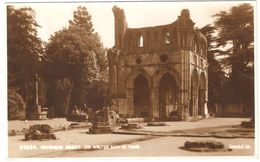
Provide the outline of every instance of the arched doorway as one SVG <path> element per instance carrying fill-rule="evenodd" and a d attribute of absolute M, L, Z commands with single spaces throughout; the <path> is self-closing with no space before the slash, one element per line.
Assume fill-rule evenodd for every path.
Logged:
<path fill-rule="evenodd" d="M 206 101 L 205 96 L 206 98 L 205 92 L 206 94 L 205 90 L 206 92 L 206 81 L 205 74 L 203 73 L 201 73 L 199 86 L 198 91 L 199 92 L 198 99 L 198 115 L 203 116 L 205 115 L 204 109 L 205 103 L 205 99 Z"/>
<path fill-rule="evenodd" d="M 176 82 L 173 76 L 167 73 L 162 76 L 159 85 L 159 117 L 162 119 L 166 119 L 171 116 L 173 115 L 176 116 L 178 115 L 177 110 L 177 93 Z"/>
<path fill-rule="evenodd" d="M 134 82 L 133 95 L 133 100 L 134 112 L 134 116 L 139 117 L 147 117 L 149 116 L 150 98 L 150 94 L 148 80 L 141 74 L 137 76 Z"/>
<path fill-rule="evenodd" d="M 198 105 L 198 74 L 196 69 L 194 70 L 193 70 L 191 78 L 191 87 L 190 100 L 189 111 L 189 115 L 190 117 L 195 116 L 197 115 Z"/>

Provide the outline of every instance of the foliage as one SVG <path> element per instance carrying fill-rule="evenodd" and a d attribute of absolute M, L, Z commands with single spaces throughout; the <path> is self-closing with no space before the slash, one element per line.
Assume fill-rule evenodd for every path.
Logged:
<path fill-rule="evenodd" d="M 105 55 L 105 51 L 98 35 L 94 31 L 90 15 L 85 7 L 78 7 L 74 14 L 74 19 L 69 21 L 69 26 L 65 27 L 61 30 L 54 33 L 49 40 L 49 42 L 46 46 L 46 56 L 44 60 L 46 68 L 42 70 L 44 74 L 50 81 L 68 78 L 73 85 L 73 88 L 71 92 L 70 107 L 71 109 L 75 105 L 81 106 L 88 102 L 88 96 L 93 93 L 90 90 L 91 84 L 93 84 L 101 78 L 105 78 L 100 74 L 106 74 L 107 67 L 107 63 Z"/>
<path fill-rule="evenodd" d="M 57 80 L 54 85 L 54 101 L 55 113 L 57 117 L 63 117 L 67 115 L 68 114 L 69 104 L 71 96 L 71 91 L 72 93 L 73 86 L 70 80 L 65 78 L 66 79 Z"/>
<path fill-rule="evenodd" d="M 213 16 L 216 18 L 215 24 L 218 34 L 216 38 L 216 43 L 217 47 L 225 47 L 219 55 L 224 56 L 221 60 L 222 65 L 225 69 L 226 72 L 230 71 L 228 80 L 225 84 L 225 88 L 222 95 L 229 94 L 228 97 L 223 98 L 223 102 L 230 102 L 235 103 L 242 102 L 249 102 L 253 103 L 253 99 L 254 85 L 253 81 L 254 75 L 254 30 L 253 11 L 253 7 L 249 4 L 244 3 L 240 5 L 232 7 L 229 12 L 223 11 Z"/>
<path fill-rule="evenodd" d="M 232 41 L 233 46 L 231 47 L 235 50 L 233 51 L 239 50 L 239 49 L 248 47 L 253 40 L 253 24 L 254 26 L 253 19 L 253 7 L 249 4 L 243 4 L 241 5 L 232 7 L 230 11 L 229 12 L 223 11 L 213 16 L 216 17 L 215 25 L 219 33 L 218 34 L 217 40 L 218 46 L 224 46 L 228 44 L 229 42 L 227 41 Z"/>
<path fill-rule="evenodd" d="M 98 80 L 100 81 L 97 81 L 92 84 L 91 85 L 88 90 L 90 92 L 87 97 L 88 99 L 88 107 L 94 108 L 95 109 L 99 109 L 103 107 L 108 105 L 109 103 L 109 91 L 108 82 L 102 80 Z"/>
<path fill-rule="evenodd" d="M 13 89 L 8 89 L 8 120 L 23 119 L 25 118 L 25 113 L 26 105 L 22 97 Z"/>
<path fill-rule="evenodd" d="M 220 101 L 221 97 L 222 88 L 223 84 L 226 79 L 225 77 L 225 73 L 222 71 L 222 67 L 216 56 L 219 52 L 218 48 L 216 48 L 215 43 L 215 37 L 213 36 L 216 31 L 215 27 L 209 24 L 201 28 L 200 31 L 206 36 L 207 40 L 208 49 L 207 53 L 208 65 L 209 63 L 208 70 L 208 98 L 209 104 L 208 102 L 209 108 L 215 107 L 214 106 L 215 103 Z"/>
<path fill-rule="evenodd" d="M 7 43 L 8 77 L 8 88 L 13 87 L 17 88 L 19 93 L 20 93 L 24 100 L 27 105 L 30 105 L 32 102 L 34 94 L 34 77 L 39 67 L 39 59 L 41 56 L 43 51 L 42 44 L 41 40 L 37 37 L 37 29 L 39 26 L 35 20 L 35 15 L 34 11 L 30 8 L 22 8 L 16 9 L 12 6 L 7 6 Z"/>

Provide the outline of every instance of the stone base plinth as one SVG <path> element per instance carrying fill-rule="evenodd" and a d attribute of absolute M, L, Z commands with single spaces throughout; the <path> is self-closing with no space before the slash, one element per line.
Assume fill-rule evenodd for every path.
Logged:
<path fill-rule="evenodd" d="M 32 113 L 28 114 L 28 119 L 31 120 L 42 120 L 47 119 L 47 112 L 44 112 L 40 113 Z"/>
<path fill-rule="evenodd" d="M 103 134 L 112 133 L 112 129 L 109 123 L 107 122 L 97 122 L 93 123 L 93 126 L 89 129 L 89 133 L 94 134 Z"/>

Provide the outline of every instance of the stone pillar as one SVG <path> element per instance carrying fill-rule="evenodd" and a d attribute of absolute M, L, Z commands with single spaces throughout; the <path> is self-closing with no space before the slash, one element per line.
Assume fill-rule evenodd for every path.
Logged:
<path fill-rule="evenodd" d="M 154 114 L 154 118 L 160 118 L 160 112 L 159 114 L 160 109 L 159 98 L 159 83 L 158 85 L 154 85 L 153 90 L 153 98 L 154 96 L 153 100 L 154 98 L 153 104 L 154 102 L 153 106 L 154 104 L 154 110 L 153 108 Z"/>
<path fill-rule="evenodd" d="M 124 98 L 125 96 L 125 69 L 124 65 L 125 67 L 125 62 L 124 53 L 121 51 L 118 57 L 118 61 L 116 71 L 117 69 L 117 97 Z"/>
<path fill-rule="evenodd" d="M 206 101 L 204 104 L 204 114 L 207 118 L 209 116 L 208 112 L 207 103 Z"/>
<path fill-rule="evenodd" d="M 114 49 L 109 49 L 107 52 L 108 63 L 109 69 L 109 93 L 112 98 L 113 91 L 114 79 L 114 74 L 115 76 L 113 69 L 113 52 L 112 50 Z"/>
<path fill-rule="evenodd" d="M 119 49 L 122 49 L 124 44 L 124 38 L 125 32 L 127 28 L 127 24 L 124 12 L 124 10 L 116 6 L 114 6 L 112 10 L 114 14 L 115 33 L 115 47 Z"/>
<path fill-rule="evenodd" d="M 112 70 L 113 68 L 113 75 L 114 73 L 113 78 L 114 81 L 113 84 L 112 88 L 113 86 L 112 92 L 112 96 L 116 97 L 117 95 L 117 84 L 118 86 L 117 81 L 118 81 L 117 78 L 117 66 L 118 65 L 114 64 Z"/>
<path fill-rule="evenodd" d="M 109 68 L 109 92 L 111 97 L 114 98 L 116 97 L 117 87 L 117 53 L 118 53 L 117 49 L 111 48 L 113 49 L 109 49 L 107 53 Z"/>
<path fill-rule="evenodd" d="M 127 114 L 128 116 L 132 116 L 134 112 L 133 109 L 134 109 L 133 98 L 133 88 L 127 88 L 126 91 L 126 100 L 127 110 Z"/>
<path fill-rule="evenodd" d="M 153 100 L 154 100 L 153 93 L 153 87 L 154 86 L 150 85 L 149 90 L 149 119 L 152 119 L 154 117 L 154 113 Z"/>
<path fill-rule="evenodd" d="M 208 65 L 207 67 L 206 72 L 205 85 L 206 83 L 205 87 L 206 85 L 205 90 L 205 105 L 204 107 L 205 111 L 204 109 L 206 117 L 210 116 L 208 112 L 208 106 L 207 108 L 208 98 Z"/>
<path fill-rule="evenodd" d="M 181 110 L 181 112 L 179 114 L 181 118 L 181 120 L 185 120 L 188 118 L 189 114 L 189 109 L 188 111 L 189 105 L 189 97 L 190 79 L 190 64 L 189 66 L 190 58 L 190 51 L 184 50 L 182 50 L 181 53 L 182 60 L 181 65 L 181 72 L 180 70 L 181 78 L 181 86 L 179 92 L 180 94 L 179 107 Z"/>

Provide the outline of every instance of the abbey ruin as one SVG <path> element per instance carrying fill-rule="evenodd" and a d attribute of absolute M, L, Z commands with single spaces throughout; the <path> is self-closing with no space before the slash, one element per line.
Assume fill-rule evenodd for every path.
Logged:
<path fill-rule="evenodd" d="M 204 117 L 207 115 L 207 95 L 208 85 L 207 41 L 204 35 L 194 28 L 195 23 L 191 20 L 189 10 L 183 9 L 177 19 L 172 23 L 165 25 L 151 27 L 133 28 L 128 28 L 125 15 L 124 10 L 114 6 L 113 10 L 115 21 L 115 44 L 113 48 L 109 49 L 108 53 L 109 69 L 109 80 L 110 94 L 113 99 L 114 106 L 121 115 L 129 117 L 146 117 L 164 120 L 174 117 L 179 120 L 185 120 L 190 118 L 199 116 Z"/>

